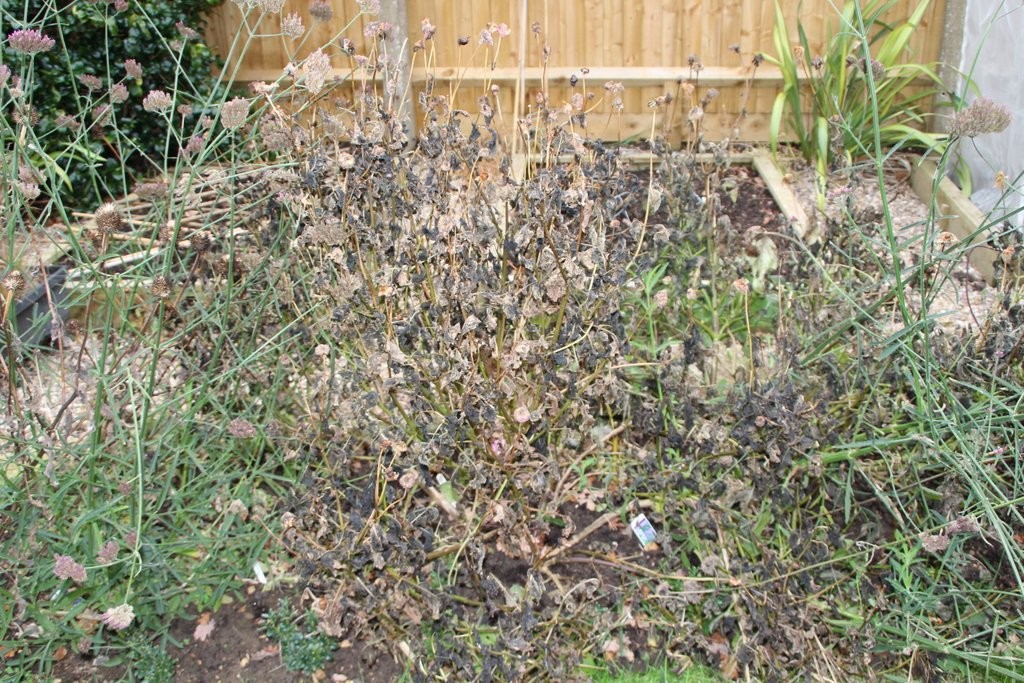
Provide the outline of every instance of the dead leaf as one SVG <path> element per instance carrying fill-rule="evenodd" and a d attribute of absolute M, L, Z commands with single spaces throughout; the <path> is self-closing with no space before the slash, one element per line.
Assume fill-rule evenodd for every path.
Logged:
<path fill-rule="evenodd" d="M 212 633 L 216 627 L 216 623 L 209 613 L 205 612 L 198 619 L 193 635 L 194 641 L 204 642 Z"/>

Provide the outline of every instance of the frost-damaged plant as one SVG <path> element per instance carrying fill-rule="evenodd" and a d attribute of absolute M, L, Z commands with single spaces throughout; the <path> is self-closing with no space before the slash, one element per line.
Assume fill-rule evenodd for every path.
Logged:
<path fill-rule="evenodd" d="M 770 133 L 773 150 L 782 137 L 784 120 L 795 137 L 804 160 L 815 163 L 822 177 L 831 166 L 871 155 L 876 131 L 875 108 L 873 102 L 877 102 L 877 132 L 885 148 L 900 147 L 941 151 L 945 136 L 925 131 L 926 121 L 923 110 L 944 87 L 932 65 L 908 62 L 909 42 L 928 8 L 931 0 L 922 0 L 905 22 L 893 27 L 883 19 L 891 4 L 885 0 L 872 0 L 861 7 L 860 0 L 851 0 L 845 4 L 839 17 L 839 23 L 821 56 L 812 50 L 802 23 L 798 22 L 798 44 L 792 42 L 781 6 L 776 2 L 773 36 L 776 54 L 770 61 L 781 68 L 784 88 L 776 97 L 771 116 Z"/>

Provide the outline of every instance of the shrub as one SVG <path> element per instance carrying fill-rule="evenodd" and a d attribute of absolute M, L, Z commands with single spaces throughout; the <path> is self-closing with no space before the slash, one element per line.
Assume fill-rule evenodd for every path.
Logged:
<path fill-rule="evenodd" d="M 142 107 L 143 95 L 154 89 L 192 93 L 209 93 L 209 101 L 219 101 L 218 82 L 211 70 L 216 58 L 197 38 L 203 24 L 203 13 L 221 0 L 174 0 L 156 3 L 77 2 L 60 9 L 43 0 L 0 0 L 3 34 L 31 25 L 56 41 L 53 49 L 33 55 L 21 53 L 4 44 L 3 60 L 17 77 L 31 67 L 32 82 L 29 118 L 38 153 L 53 162 L 61 179 L 59 191 L 68 202 L 90 209 L 106 197 L 127 194 L 134 179 L 163 168 L 166 129 L 162 120 L 145 114 Z M 129 58 L 137 61 L 142 70 L 141 78 L 126 74 L 124 64 Z M 194 120 L 204 112 L 196 111 L 183 119 Z M 14 107 L 12 102 L 0 101 L 4 109 Z M 179 97 L 178 103 L 193 103 Z M 39 167 L 40 158 L 31 165 Z"/>

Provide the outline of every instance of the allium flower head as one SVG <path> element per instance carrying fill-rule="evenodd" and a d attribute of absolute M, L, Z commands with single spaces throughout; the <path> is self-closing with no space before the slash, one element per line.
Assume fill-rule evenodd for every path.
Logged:
<path fill-rule="evenodd" d="M 328 22 L 333 18 L 334 12 L 329 0 L 314 0 L 311 4 L 309 9 L 310 13 L 314 20 L 324 23 Z"/>
<path fill-rule="evenodd" d="M 978 98 L 971 105 L 955 114 L 952 118 L 950 125 L 950 134 L 959 137 L 970 137 L 990 133 L 1000 133 L 1008 127 L 1012 118 L 1010 111 L 1007 107 L 986 98 Z"/>
<path fill-rule="evenodd" d="M 85 582 L 87 577 L 85 567 L 77 562 L 70 555 L 56 555 L 55 559 L 53 572 L 56 577 L 62 579 L 70 579 L 80 584 Z"/>
<path fill-rule="evenodd" d="M 380 13 L 380 0 L 358 0 L 358 4 L 362 13 L 371 14 L 375 15 Z"/>
<path fill-rule="evenodd" d="M 129 603 L 125 603 L 107 610 L 101 615 L 101 621 L 109 628 L 113 630 L 122 630 L 128 627 L 134 619 L 135 615 L 133 607 Z"/>
<path fill-rule="evenodd" d="M 113 103 L 121 103 L 127 100 L 129 96 L 128 88 L 122 83 L 117 83 L 110 87 L 110 98 Z"/>
<path fill-rule="evenodd" d="M 199 34 L 193 29 L 185 24 L 181 21 L 177 21 L 175 25 L 178 32 L 181 37 L 187 39 L 191 39 L 193 40 L 199 38 Z"/>
<path fill-rule="evenodd" d="M 296 39 L 301 37 L 305 31 L 301 17 L 295 12 L 289 14 L 282 20 L 281 27 L 282 34 L 291 38 Z"/>
<path fill-rule="evenodd" d="M 237 97 L 225 103 L 221 107 L 221 123 L 226 129 L 233 130 L 242 126 L 245 122 L 249 114 L 250 102 L 245 98 Z"/>
<path fill-rule="evenodd" d="M 78 76 L 79 82 L 83 84 L 88 90 L 99 90 L 102 86 L 102 79 L 92 74 L 82 74 Z"/>
<path fill-rule="evenodd" d="M 8 34 L 7 38 L 9 46 L 11 50 L 28 54 L 32 54 L 49 51 L 55 46 L 55 41 L 39 31 L 35 29 L 20 29 Z"/>
<path fill-rule="evenodd" d="M 131 78 L 142 78 L 143 70 L 139 62 L 133 59 L 126 59 L 124 62 L 125 73 Z"/>
<path fill-rule="evenodd" d="M 0 64 L 0 89 L 4 86 L 9 78 L 11 73 L 10 68 L 5 64 Z"/>
<path fill-rule="evenodd" d="M 257 4 L 262 12 L 268 14 L 278 14 L 281 12 L 284 5 L 284 0 L 257 0 L 256 4 Z"/>
<path fill-rule="evenodd" d="M 115 561 L 119 550 L 119 545 L 117 541 L 113 539 L 110 539 L 105 542 L 97 552 L 97 562 L 101 564 L 109 564 Z"/>
<path fill-rule="evenodd" d="M 171 96 L 162 90 L 152 90 L 146 96 L 143 101 L 143 106 L 146 111 L 161 111 L 170 108 L 173 104 L 173 100 Z"/>

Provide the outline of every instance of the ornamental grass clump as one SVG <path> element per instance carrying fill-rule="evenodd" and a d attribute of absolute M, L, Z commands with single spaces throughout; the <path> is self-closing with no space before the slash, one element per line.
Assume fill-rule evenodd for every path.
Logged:
<path fill-rule="evenodd" d="M 891 5 L 883 0 L 873 0 L 867 3 L 851 0 L 845 4 L 822 55 L 813 51 L 801 21 L 796 42 L 789 34 L 781 5 L 776 1 L 774 37 L 776 56 L 768 58 L 782 71 L 783 89 L 776 97 L 772 112 L 770 134 L 774 150 L 786 128 L 794 135 L 801 154 L 806 161 L 815 163 L 822 175 L 830 168 L 874 155 L 876 125 L 882 148 L 901 147 L 942 152 L 945 136 L 927 131 L 926 112 L 935 97 L 946 90 L 933 65 L 911 62 L 909 40 L 920 27 L 931 0 L 922 0 L 903 23 L 892 24 L 885 15 Z"/>

